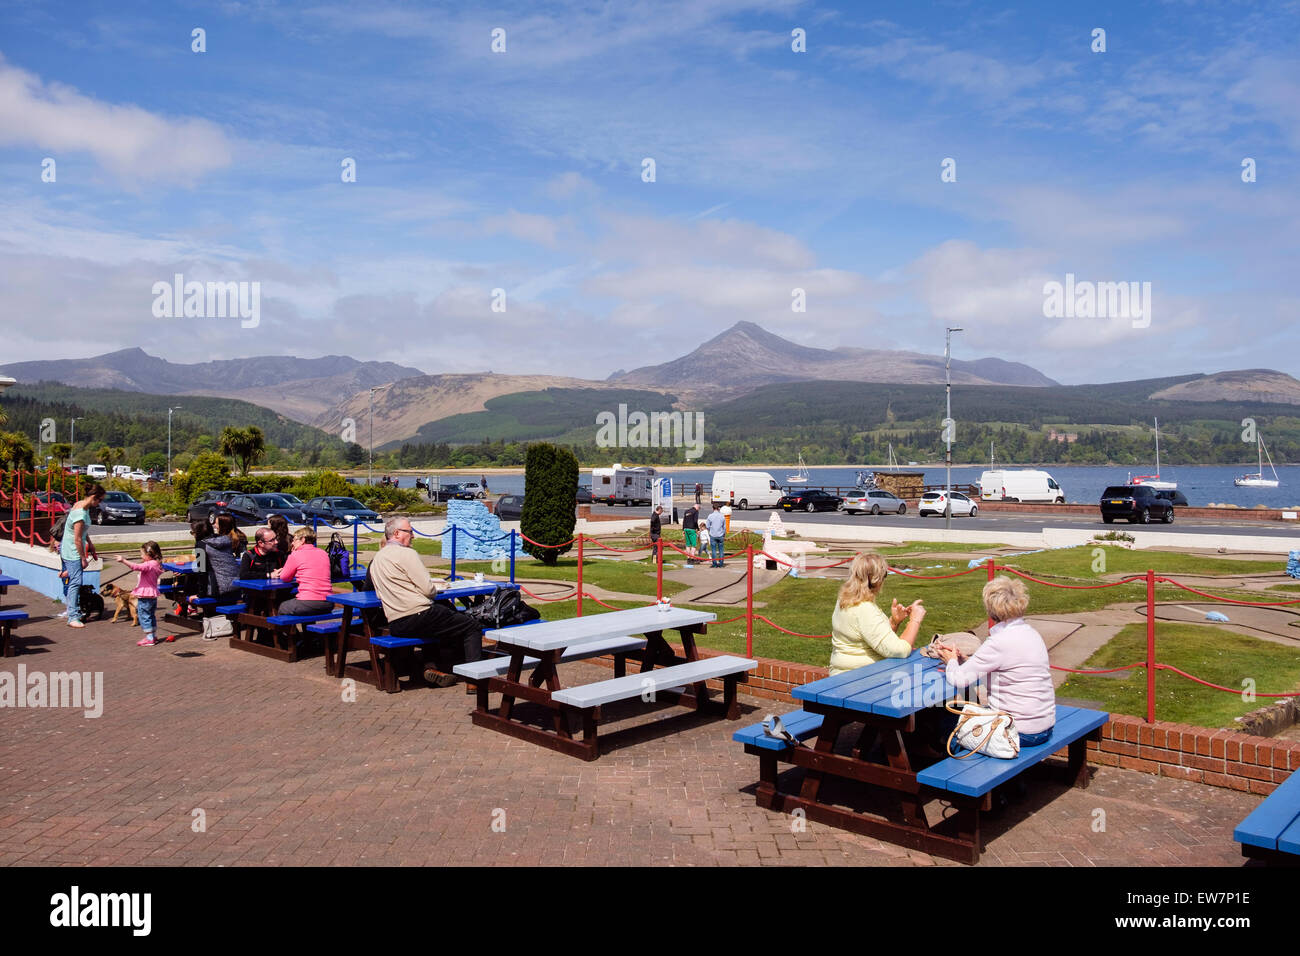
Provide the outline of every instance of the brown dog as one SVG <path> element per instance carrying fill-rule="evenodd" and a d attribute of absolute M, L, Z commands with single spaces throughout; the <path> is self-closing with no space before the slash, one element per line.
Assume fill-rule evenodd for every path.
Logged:
<path fill-rule="evenodd" d="M 109 583 L 102 586 L 100 592 L 103 597 L 115 601 L 116 606 L 110 623 L 115 623 L 124 611 L 133 625 L 138 625 L 137 598 L 129 592 L 114 584 Z"/>

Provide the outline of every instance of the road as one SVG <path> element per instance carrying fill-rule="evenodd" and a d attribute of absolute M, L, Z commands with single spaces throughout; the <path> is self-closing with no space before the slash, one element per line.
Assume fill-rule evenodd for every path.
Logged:
<path fill-rule="evenodd" d="M 1133 527 L 1124 521 L 1105 526 L 1099 516 L 1023 515 L 1000 513 L 952 519 L 952 529 L 966 531 L 987 530 L 992 538 L 1002 532 L 1037 532 L 1046 527 L 1110 530 L 1126 530 Z M 902 528 L 922 539 L 930 530 L 943 530 L 943 517 L 921 517 L 910 511 L 904 515 L 850 515 L 830 512 L 813 514 L 782 512 L 783 519 L 808 524 L 859 527 L 866 531 L 876 527 Z M 1153 523 L 1145 528 L 1164 532 L 1188 534 L 1221 534 L 1229 532 L 1242 536 L 1273 537 L 1294 534 L 1300 542 L 1300 528 L 1290 523 L 1242 520 L 1200 520 L 1185 522 L 1176 519 L 1173 524 Z M 127 525 L 96 526 L 93 533 L 137 533 L 143 539 L 155 533 L 188 530 L 187 522 L 153 522 L 141 526 Z M 649 507 L 627 508 L 616 506 L 594 505 L 593 515 L 649 520 Z M 757 509 L 734 514 L 743 519 L 765 520 L 771 509 Z"/>

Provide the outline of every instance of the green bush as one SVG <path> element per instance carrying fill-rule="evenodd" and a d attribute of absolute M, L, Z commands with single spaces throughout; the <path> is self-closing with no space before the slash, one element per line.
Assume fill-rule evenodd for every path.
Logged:
<path fill-rule="evenodd" d="M 176 492 L 180 499 L 186 502 L 192 502 L 206 491 L 229 488 L 231 479 L 226 459 L 221 455 L 209 451 L 196 456 L 187 472 L 175 480 Z"/>
<path fill-rule="evenodd" d="M 571 540 L 576 524 L 575 502 L 579 469 L 577 459 L 570 451 L 545 442 L 529 445 L 525 463 L 525 485 L 527 489 L 521 515 L 521 532 L 528 538 L 547 544 L 559 544 Z M 547 565 L 554 565 L 559 556 L 572 548 L 571 542 L 560 547 L 540 547 L 525 540 L 522 549 Z"/>

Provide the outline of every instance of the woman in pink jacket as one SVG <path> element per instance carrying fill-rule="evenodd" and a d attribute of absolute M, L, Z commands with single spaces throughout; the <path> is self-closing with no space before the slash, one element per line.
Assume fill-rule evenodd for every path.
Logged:
<path fill-rule="evenodd" d="M 313 530 L 304 526 L 295 532 L 291 540 L 292 551 L 278 575 L 283 582 L 298 582 L 298 591 L 295 599 L 284 601 L 279 605 L 278 613 L 284 615 L 308 615 L 329 614 L 334 606 L 326 600 L 333 591 L 328 554 L 315 546 L 316 537 Z"/>
<path fill-rule="evenodd" d="M 936 651 L 946 664 L 946 677 L 955 687 L 965 687 L 980 679 L 987 680 L 989 706 L 1013 715 L 1023 749 L 1048 741 L 1055 721 L 1055 694 L 1049 666 L 1048 652 L 1040 634 L 1022 619 L 1030 600 L 1021 580 L 1000 576 L 984 585 L 983 599 L 988 616 L 994 622 L 988 638 L 971 658 L 961 662 L 955 649 L 936 646 Z"/>

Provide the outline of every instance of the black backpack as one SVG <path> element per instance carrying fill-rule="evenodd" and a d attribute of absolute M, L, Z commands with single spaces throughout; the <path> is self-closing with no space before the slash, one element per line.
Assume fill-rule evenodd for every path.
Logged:
<path fill-rule="evenodd" d="M 485 598 L 484 601 L 470 609 L 468 613 L 475 618 L 483 629 L 488 630 L 526 623 L 540 618 L 540 613 L 521 599 L 519 591 L 512 589 L 498 588 L 493 594 Z"/>
<path fill-rule="evenodd" d="M 340 536 L 336 531 L 332 536 L 326 550 L 330 564 L 332 581 L 340 581 L 349 577 L 349 553 Z"/>

